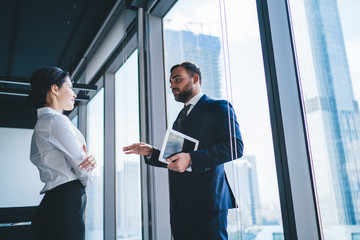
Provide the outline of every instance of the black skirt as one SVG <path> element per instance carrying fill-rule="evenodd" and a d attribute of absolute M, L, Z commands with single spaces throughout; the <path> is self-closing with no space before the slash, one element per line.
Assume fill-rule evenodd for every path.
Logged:
<path fill-rule="evenodd" d="M 32 222 L 32 227 L 35 239 L 40 240 L 85 240 L 85 232 L 84 215 L 87 199 L 85 189 L 79 180 L 75 180 L 58 186 L 56 188 L 46 191 L 44 196 L 36 212 Z"/>

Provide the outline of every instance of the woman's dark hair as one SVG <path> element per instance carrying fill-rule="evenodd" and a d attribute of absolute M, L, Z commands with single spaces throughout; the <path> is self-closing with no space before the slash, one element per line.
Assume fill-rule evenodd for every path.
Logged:
<path fill-rule="evenodd" d="M 46 98 L 47 94 L 50 90 L 52 85 L 56 84 L 60 89 L 63 84 L 67 75 L 69 77 L 69 73 L 57 67 L 44 67 L 37 70 L 32 74 L 30 78 L 31 90 L 29 94 L 28 101 L 29 106 L 33 109 L 44 107 L 46 103 Z"/>

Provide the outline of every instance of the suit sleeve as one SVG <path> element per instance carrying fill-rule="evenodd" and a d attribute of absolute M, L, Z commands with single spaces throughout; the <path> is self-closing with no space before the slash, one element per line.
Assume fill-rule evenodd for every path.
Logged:
<path fill-rule="evenodd" d="M 85 154 L 81 144 L 77 139 L 71 125 L 70 126 L 71 122 L 63 116 L 58 116 L 54 121 L 51 126 L 50 134 L 51 142 L 53 142 L 55 147 L 59 150 L 64 154 L 67 161 L 70 165 L 72 170 L 85 187 L 92 175 L 92 173 L 86 170 L 81 170 L 78 166 L 83 162 L 82 158 Z"/>
<path fill-rule="evenodd" d="M 159 161 L 158 159 L 160 154 L 160 150 L 154 147 L 154 149 L 151 157 L 150 158 L 146 157 L 144 157 L 145 159 L 145 163 L 152 166 L 167 168 L 167 164 Z"/>
<path fill-rule="evenodd" d="M 195 174 L 199 174 L 224 163 L 240 158 L 243 154 L 243 143 L 239 127 L 235 113 L 233 107 L 225 101 L 219 101 L 214 103 L 210 111 L 214 113 L 212 116 L 214 119 L 212 126 L 216 139 L 215 145 L 208 146 L 200 149 L 196 151 L 190 152 L 192 163 L 192 169 Z"/>

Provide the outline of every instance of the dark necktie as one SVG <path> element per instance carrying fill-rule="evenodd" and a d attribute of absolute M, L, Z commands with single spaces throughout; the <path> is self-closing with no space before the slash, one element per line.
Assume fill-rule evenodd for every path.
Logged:
<path fill-rule="evenodd" d="M 175 130 L 180 131 L 182 127 L 182 125 L 187 115 L 187 113 L 191 105 L 192 104 L 187 104 L 189 105 L 184 105 L 183 109 L 180 112 L 178 116 L 177 125 L 175 126 Z"/>

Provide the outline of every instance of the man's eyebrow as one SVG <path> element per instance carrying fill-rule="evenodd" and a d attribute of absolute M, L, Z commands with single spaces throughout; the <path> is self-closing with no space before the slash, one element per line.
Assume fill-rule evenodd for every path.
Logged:
<path fill-rule="evenodd" d="M 173 78 L 173 79 L 181 76 L 182 75 L 177 75 L 170 77 Z"/>

